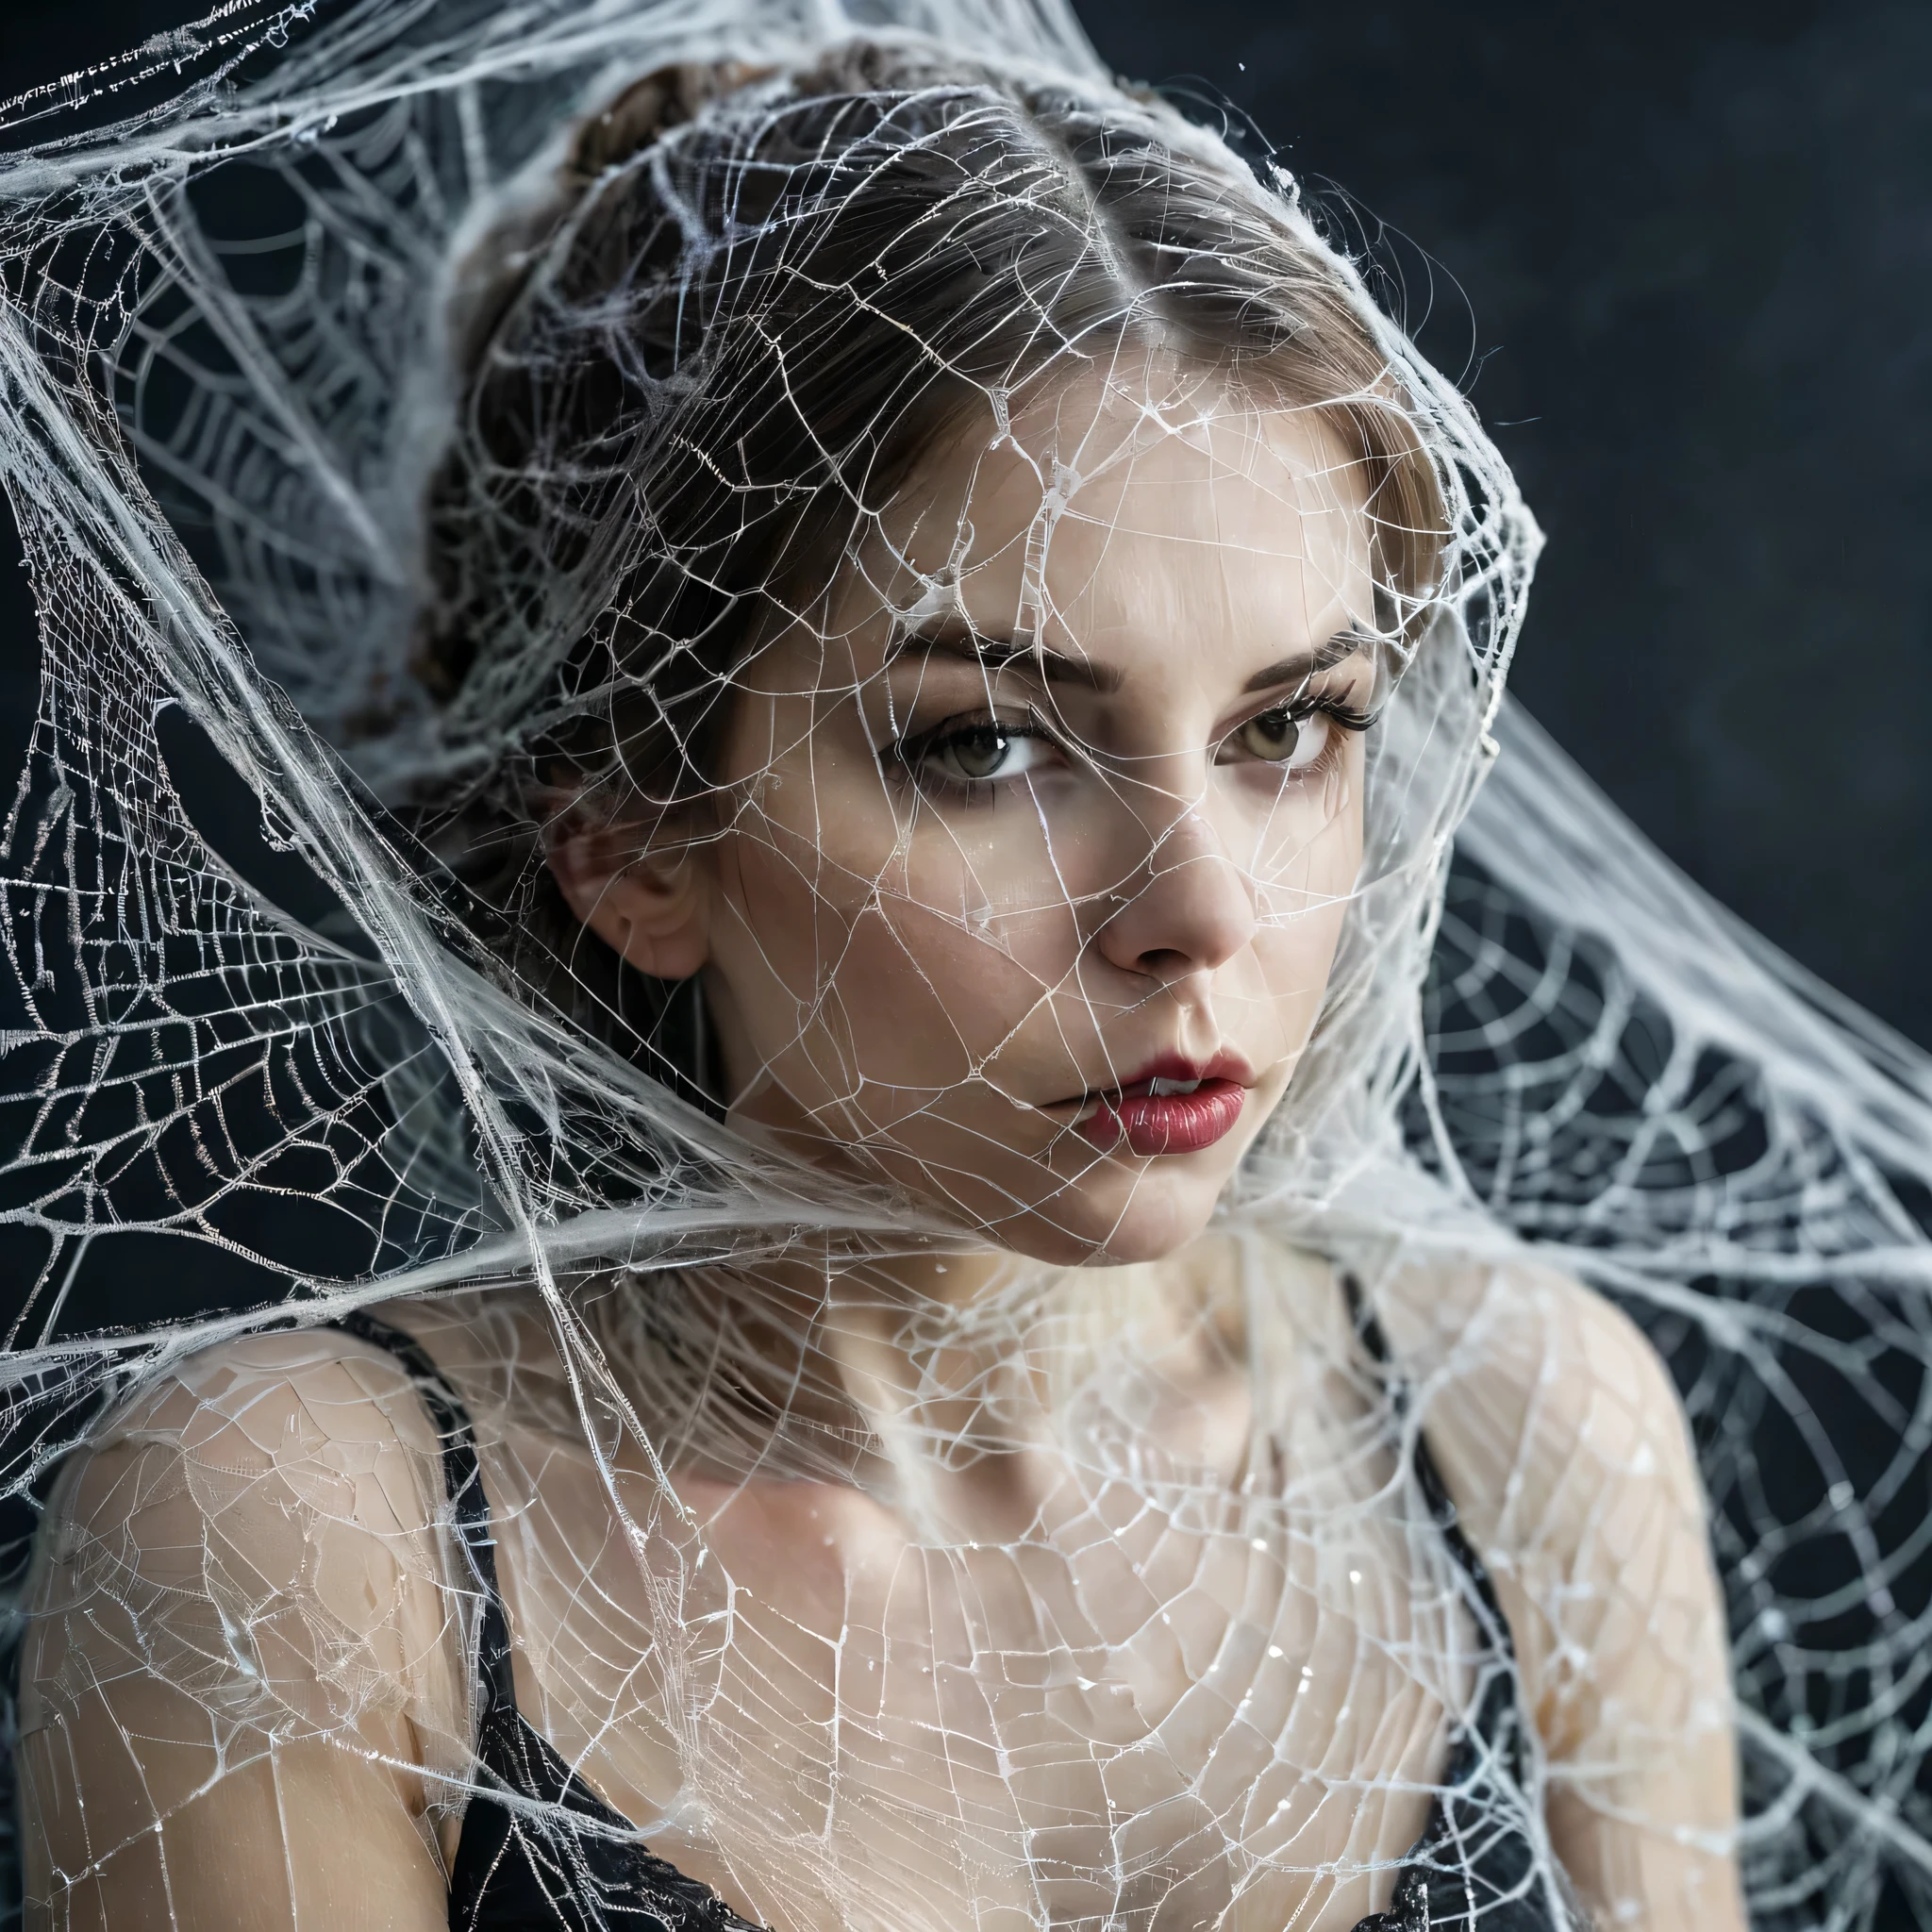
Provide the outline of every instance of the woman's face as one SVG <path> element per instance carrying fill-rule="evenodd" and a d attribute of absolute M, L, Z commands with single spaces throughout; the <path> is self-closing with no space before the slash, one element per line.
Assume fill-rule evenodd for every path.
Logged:
<path fill-rule="evenodd" d="M 995 1243 L 1047 1259 L 1152 1259 L 1191 1239 L 1291 1078 L 1321 1004 L 1362 850 L 1362 721 L 1377 696 L 1368 520 L 1360 479 L 1314 413 L 1257 406 L 1204 380 L 1162 382 L 1143 366 L 1130 387 L 1091 381 L 1036 402 L 997 440 L 989 423 L 920 466 L 809 623 L 798 623 L 760 652 L 734 693 L 723 758 L 720 831 L 691 853 L 706 943 L 705 985 L 736 1117 L 854 1174 L 886 1178 Z"/>

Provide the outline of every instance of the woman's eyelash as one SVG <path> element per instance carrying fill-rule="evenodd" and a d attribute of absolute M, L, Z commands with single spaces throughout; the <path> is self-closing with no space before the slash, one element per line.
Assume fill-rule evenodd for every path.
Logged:
<path fill-rule="evenodd" d="M 880 746 L 876 754 L 883 767 L 895 768 L 903 776 L 939 786 L 972 802 L 991 797 L 997 788 L 997 779 L 933 774 L 926 770 L 928 761 L 953 745 L 964 744 L 990 733 L 1009 741 L 1033 740 L 1060 744 L 1059 739 L 1033 712 L 1016 720 L 986 711 L 953 715 L 925 729 L 906 734 Z M 1298 723 L 1319 714 L 1350 734 L 1366 731 L 1378 720 L 1379 710 L 1362 708 L 1340 694 L 1305 693 L 1252 714 L 1248 721 L 1281 714 Z"/>
<path fill-rule="evenodd" d="M 882 765 L 908 779 L 973 803 L 991 799 L 998 789 L 998 777 L 974 778 L 961 774 L 940 774 L 929 770 L 930 761 L 949 748 L 992 736 L 1007 741 L 1041 741 L 1058 745 L 1060 741 L 1033 713 L 1020 719 L 1001 717 L 990 711 L 951 715 L 937 724 L 887 742 L 876 752 Z"/>
<path fill-rule="evenodd" d="M 996 732 L 1008 738 L 1026 738 L 1049 736 L 1031 716 L 1022 720 L 998 717 L 991 713 L 962 713 L 948 717 L 937 724 L 893 739 L 878 748 L 879 758 L 909 766 L 953 741 L 986 732 Z"/>
<path fill-rule="evenodd" d="M 1365 709 L 1353 704 L 1344 696 L 1308 694 L 1269 707 L 1253 715 L 1258 717 L 1284 713 L 1297 722 L 1318 714 L 1324 716 L 1341 729 L 1354 733 L 1365 732 L 1379 720 L 1379 708 Z"/>

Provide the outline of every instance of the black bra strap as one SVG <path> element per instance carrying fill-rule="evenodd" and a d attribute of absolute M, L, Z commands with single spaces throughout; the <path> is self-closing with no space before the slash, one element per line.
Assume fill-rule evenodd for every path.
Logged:
<path fill-rule="evenodd" d="M 1424 1502 L 1453 1558 L 1469 1577 L 1489 1625 L 1488 1634 L 1503 1655 L 1514 1660 L 1513 1640 L 1486 1567 L 1461 1529 L 1457 1507 L 1437 1465 L 1424 1432 L 1416 1429 L 1411 1465 Z M 1394 1370 L 1387 1341 L 1357 1279 L 1348 1272 L 1337 1271 L 1355 1330 L 1377 1370 L 1397 1420 L 1406 1422 L 1411 1403 L 1411 1391 L 1407 1381 Z"/>
<path fill-rule="evenodd" d="M 445 1490 L 456 1532 L 481 1599 L 476 1673 L 485 1699 L 484 1720 L 496 1713 L 515 1714 L 516 1703 L 508 1625 L 497 1574 L 488 1499 L 482 1483 L 473 1422 L 458 1395 L 426 1351 L 410 1336 L 358 1308 L 329 1324 L 392 1356 L 408 1373 L 439 1434 Z"/>
<path fill-rule="evenodd" d="M 1452 1559 L 1468 1580 L 1494 1665 L 1478 1685 L 1475 1707 L 1456 1731 L 1444 1789 L 1435 1799 L 1424 1832 L 1408 1857 L 1391 1910 L 1362 1922 L 1355 1932 L 1424 1932 L 1427 1927 L 1493 1926 L 1499 1932 L 1554 1932 L 1574 1924 L 1548 1879 L 1536 1879 L 1536 1854 L 1530 1839 L 1497 1800 L 1522 1805 L 1532 1787 L 1532 1761 L 1512 1635 L 1486 1567 L 1461 1529 L 1456 1507 L 1421 1426 L 1414 1431 L 1410 1466 L 1424 1503 Z M 1355 1330 L 1376 1370 L 1398 1423 L 1406 1423 L 1412 1406 L 1412 1389 L 1393 1365 L 1387 1341 L 1357 1278 L 1337 1270 Z"/>

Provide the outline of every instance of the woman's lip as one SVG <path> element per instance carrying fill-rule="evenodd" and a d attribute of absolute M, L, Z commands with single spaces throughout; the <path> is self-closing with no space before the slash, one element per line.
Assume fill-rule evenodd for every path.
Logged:
<path fill-rule="evenodd" d="M 1147 1094 L 1154 1082 L 1168 1087 L 1197 1087 L 1209 1083 L 1229 1083 L 1244 1089 L 1256 1086 L 1257 1077 L 1248 1061 L 1236 1052 L 1224 1048 L 1206 1060 L 1197 1060 L 1177 1053 L 1163 1052 L 1140 1067 L 1136 1073 L 1103 1089 L 1096 1089 L 1042 1106 L 1042 1111 L 1071 1115 L 1075 1124 L 1089 1116 L 1097 1105 Z"/>
<path fill-rule="evenodd" d="M 1081 1136 L 1105 1153 L 1124 1142 L 1130 1153 L 1144 1158 L 1196 1151 L 1215 1143 L 1235 1126 L 1244 1108 L 1247 1089 L 1229 1078 L 1205 1078 L 1189 1093 L 1117 1092 L 1091 1097 L 1074 1126 Z M 1150 1080 L 1166 1080 L 1164 1075 L 1151 1075 Z M 1143 1089 L 1149 1081 L 1132 1083 Z"/>
<path fill-rule="evenodd" d="M 1178 1053 L 1165 1052 L 1158 1055 L 1112 1091 L 1130 1093 L 1152 1080 L 1179 1083 L 1215 1081 L 1227 1081 L 1246 1088 L 1255 1085 L 1256 1074 L 1246 1060 L 1238 1054 L 1224 1048 L 1203 1062 Z"/>

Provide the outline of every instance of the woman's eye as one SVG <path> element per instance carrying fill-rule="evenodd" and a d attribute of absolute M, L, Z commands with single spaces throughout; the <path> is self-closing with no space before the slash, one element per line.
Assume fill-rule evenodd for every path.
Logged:
<path fill-rule="evenodd" d="M 1047 747 L 1038 734 L 1015 731 L 994 724 L 971 726 L 949 734 L 928 747 L 919 763 L 924 773 L 966 783 L 1018 776 L 1044 762 Z"/>
<path fill-rule="evenodd" d="M 1297 771 L 1314 763 L 1325 748 L 1333 722 L 1320 710 L 1296 718 L 1285 707 L 1257 714 L 1240 727 L 1234 736 L 1242 750 L 1254 758 Z"/>

